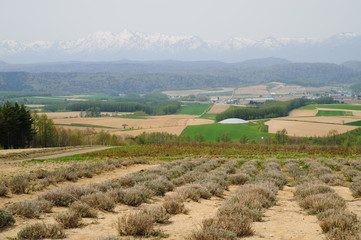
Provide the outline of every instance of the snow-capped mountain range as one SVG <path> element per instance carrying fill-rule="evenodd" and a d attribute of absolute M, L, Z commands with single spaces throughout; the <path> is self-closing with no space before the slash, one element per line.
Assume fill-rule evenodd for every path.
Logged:
<path fill-rule="evenodd" d="M 260 40 L 255 40 L 244 38 L 230 38 L 224 41 L 208 41 L 196 36 L 173 36 L 162 34 L 147 34 L 125 30 L 119 33 L 99 32 L 77 40 L 59 41 L 37 41 L 28 43 L 10 40 L 0 40 L 0 60 L 16 63 L 26 63 L 60 61 L 110 61 L 122 59 L 145 60 L 163 60 L 167 59 L 192 61 L 197 60 L 216 60 L 234 62 L 255 58 L 275 57 L 284 58 L 294 61 L 320 62 L 331 62 L 340 63 L 349 60 L 361 60 L 361 35 L 353 33 L 341 33 L 326 39 L 310 38 L 268 38 Z"/>

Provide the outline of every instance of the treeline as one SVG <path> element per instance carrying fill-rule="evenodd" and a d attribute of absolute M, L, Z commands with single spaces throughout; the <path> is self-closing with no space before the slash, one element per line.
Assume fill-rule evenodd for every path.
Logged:
<path fill-rule="evenodd" d="M 361 72 L 350 69 L 340 65 L 325 63 L 294 63 L 284 64 L 254 68 L 243 68 L 235 64 L 227 64 L 222 63 L 212 66 L 199 66 L 195 68 L 190 65 L 180 71 L 158 70 L 153 66 L 154 71 L 150 72 L 118 73 L 80 73 L 76 72 L 68 73 L 51 73 L 47 72 L 39 73 L 13 72 L 0 72 L 0 88 L 4 91 L 21 91 L 48 92 L 52 94 L 80 94 L 98 92 L 110 92 L 117 94 L 137 93 L 142 94 L 157 91 L 187 89 L 200 89 L 223 87 L 236 87 L 275 81 L 287 83 L 297 83 L 306 86 L 323 86 L 337 84 L 349 84 L 360 82 L 361 78 Z"/>
<path fill-rule="evenodd" d="M 289 112 L 293 110 L 313 103 L 316 104 L 330 104 L 336 102 L 332 98 L 328 97 L 323 97 L 325 98 L 320 98 L 315 100 L 311 100 L 303 98 L 294 99 L 289 101 L 284 102 L 271 100 L 272 101 L 267 101 L 263 104 L 257 104 L 256 107 L 250 108 L 252 107 L 244 108 L 234 107 L 230 108 L 223 112 L 216 115 L 216 121 L 218 122 L 228 118 L 238 118 L 246 120 L 259 119 L 279 117 L 288 116 Z"/>
<path fill-rule="evenodd" d="M 89 109 L 95 108 L 102 112 L 131 112 L 142 111 L 150 115 L 158 115 L 173 114 L 180 110 L 181 106 L 180 102 L 174 101 L 166 101 L 154 103 L 148 103 L 126 102 L 119 102 L 117 103 L 111 102 L 88 101 L 84 102 L 73 103 L 66 106 L 66 110 L 73 111 L 85 111 Z"/>
<path fill-rule="evenodd" d="M 126 144 L 126 142 L 115 135 L 102 131 L 98 133 L 94 129 L 78 130 L 65 129 L 61 127 L 56 127 L 51 119 L 48 118 L 46 114 L 39 115 L 35 113 L 31 114 L 24 105 L 19 106 L 16 102 L 13 106 L 10 102 L 6 102 L 2 107 L 0 104 L 0 148 L 8 149 L 10 148 L 43 147 L 57 147 L 83 145 L 91 145 L 95 144 L 104 145 L 117 145 Z"/>
<path fill-rule="evenodd" d="M 16 98 L 21 97 L 41 96 L 51 96 L 51 94 L 49 93 L 31 92 L 22 92 L 4 91 L 0 91 L 0 99 Z"/>
<path fill-rule="evenodd" d="M 45 106 L 43 110 L 52 112 L 63 111 L 74 111 L 95 112 L 95 110 L 98 112 L 134 112 L 141 111 L 147 114 L 152 115 L 162 115 L 173 114 L 181 109 L 181 104 L 176 101 L 166 101 L 150 103 L 128 102 L 113 102 L 91 101 L 86 101 L 82 102 L 63 104 L 53 104 Z"/>

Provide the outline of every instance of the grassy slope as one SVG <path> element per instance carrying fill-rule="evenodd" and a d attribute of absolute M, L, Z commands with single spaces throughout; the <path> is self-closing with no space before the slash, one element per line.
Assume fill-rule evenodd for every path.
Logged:
<path fill-rule="evenodd" d="M 356 122 L 351 122 L 344 124 L 346 125 L 357 126 L 361 126 L 361 121 L 354 121 Z"/>
<path fill-rule="evenodd" d="M 209 109 L 212 104 L 193 104 L 195 105 L 190 105 L 182 106 L 181 111 L 176 114 L 200 115 L 206 111 L 208 109 Z"/>
<path fill-rule="evenodd" d="M 323 104 L 325 105 L 320 104 L 318 105 L 310 105 L 299 108 L 301 110 L 313 110 L 319 108 L 339 109 L 352 110 L 361 110 L 361 105 L 355 105 L 337 104 Z"/>
<path fill-rule="evenodd" d="M 198 133 L 202 134 L 207 142 L 213 142 L 225 132 L 229 132 L 233 140 L 239 140 L 243 134 L 246 134 L 250 139 L 255 138 L 265 137 L 271 135 L 270 133 L 260 132 L 258 130 L 258 125 L 231 124 L 224 124 L 214 123 L 216 124 L 197 125 L 191 126 L 187 126 L 183 131 L 181 135 L 184 136 L 188 136 L 192 138 Z"/>
<path fill-rule="evenodd" d="M 318 116 L 353 116 L 352 112 L 344 111 L 331 111 L 323 110 L 319 110 L 317 114 L 315 115 Z"/>

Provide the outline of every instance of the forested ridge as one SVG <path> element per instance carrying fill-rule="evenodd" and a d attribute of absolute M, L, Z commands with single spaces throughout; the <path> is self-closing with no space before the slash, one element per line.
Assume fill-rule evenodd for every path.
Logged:
<path fill-rule="evenodd" d="M 267 66 L 245 68 L 235 64 L 228 64 L 224 63 L 220 64 L 213 63 L 200 67 L 196 67 L 187 69 L 185 66 L 181 72 L 178 69 L 165 71 L 162 67 L 157 73 L 157 65 L 154 66 L 154 72 L 140 72 L 96 73 L 39 73 L 17 72 L 0 72 L 0 89 L 3 91 L 20 91 L 43 92 L 54 94 L 67 94 L 92 93 L 102 91 L 111 92 L 115 94 L 122 93 L 146 93 L 163 90 L 171 90 L 226 87 L 239 87 L 273 81 L 298 84 L 305 86 L 320 86 L 338 84 L 350 84 L 361 82 L 361 72 L 341 65 L 325 63 L 292 63 Z"/>

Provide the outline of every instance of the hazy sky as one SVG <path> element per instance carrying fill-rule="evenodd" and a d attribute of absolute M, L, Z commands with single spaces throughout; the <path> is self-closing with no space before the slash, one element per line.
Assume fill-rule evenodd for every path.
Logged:
<path fill-rule="evenodd" d="M 86 36 L 95 32 L 108 31 L 116 33 L 125 29 L 147 33 L 154 33 L 158 32 L 173 35 L 196 35 L 208 40 L 225 40 L 230 37 L 244 37 L 258 40 L 267 37 L 314 37 L 325 38 L 340 32 L 353 32 L 361 34 L 361 0 L 0 0 L 0 40 L 8 39 L 25 41 L 44 40 L 71 40 Z"/>

